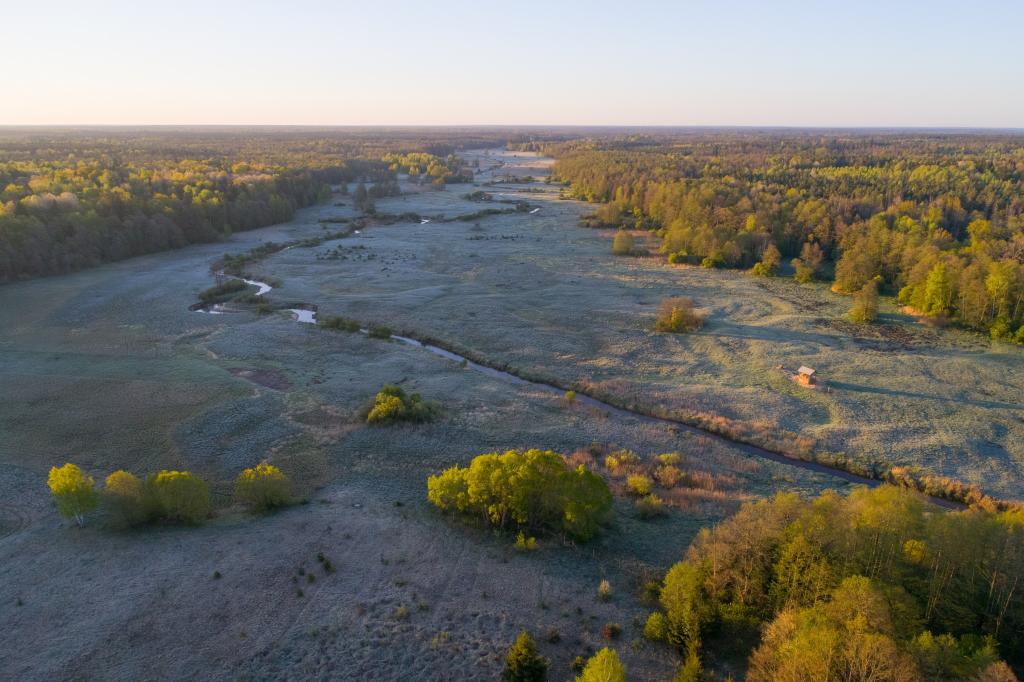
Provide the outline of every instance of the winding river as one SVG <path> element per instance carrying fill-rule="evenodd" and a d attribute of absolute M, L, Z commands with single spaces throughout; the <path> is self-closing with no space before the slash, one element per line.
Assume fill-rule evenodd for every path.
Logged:
<path fill-rule="evenodd" d="M 666 425 L 705 437 L 717 439 L 748 455 L 841 479 L 850 483 L 874 487 L 881 485 L 881 481 L 822 464 L 790 457 L 755 445 L 739 442 L 673 419 L 654 416 L 616 406 L 576 390 L 576 402 L 621 418 L 630 418 L 649 424 Z M 434 344 L 406 336 L 393 334 L 389 339 L 404 345 L 417 348 L 454 362 L 488 377 L 518 386 L 528 386 L 555 396 L 563 396 L 566 389 L 547 383 L 526 379 L 511 372 L 475 362 L 458 353 Z M 316 310 L 293 308 L 288 310 L 295 315 L 296 322 L 316 325 Z M 921 494 L 929 501 L 946 509 L 963 509 L 964 505 L 945 499 Z M 258 288 L 256 296 L 261 296 L 273 289 L 270 285 L 261 281 L 236 278 Z M 198 311 L 219 314 L 230 312 L 217 304 L 206 309 L 196 307 Z M 361 328 L 360 333 L 369 334 L 368 328 Z"/>

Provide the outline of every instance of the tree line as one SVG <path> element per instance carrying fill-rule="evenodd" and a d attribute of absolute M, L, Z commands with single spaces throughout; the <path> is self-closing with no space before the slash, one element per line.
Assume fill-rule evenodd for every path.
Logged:
<path fill-rule="evenodd" d="M 950 513 L 928 505 L 918 495 L 894 486 L 856 489 L 845 497 L 830 491 L 810 501 L 790 492 L 744 506 L 735 516 L 698 534 L 683 560 L 667 571 L 660 593 L 661 609 L 650 616 L 644 634 L 679 648 L 685 656 L 684 668 L 699 673 L 702 657 L 729 642 L 751 642 L 748 679 L 895 680 L 1014 679 L 1000 659 L 1020 666 L 1024 649 L 1024 512 L 979 508 Z"/>
<path fill-rule="evenodd" d="M 166 131 L 114 129 L 99 131 L 7 131 L 0 134 L 0 283 L 74 271 L 143 254 L 225 239 L 229 234 L 290 220 L 297 209 L 329 199 L 333 185 L 345 190 L 350 182 L 370 184 L 369 197 L 397 194 L 396 170 L 421 174 L 441 185 L 460 176 L 460 164 L 453 152 L 462 147 L 504 144 L 507 132 L 369 130 L 268 132 L 249 129 Z"/>
<path fill-rule="evenodd" d="M 798 280 L 832 280 L 835 291 L 853 294 L 875 280 L 881 289 L 922 315 L 944 318 L 1003 339 L 1024 339 L 1024 136 L 981 134 L 754 132 L 695 132 L 650 136 L 607 137 L 549 143 L 539 147 L 556 157 L 555 178 L 570 184 L 571 196 L 600 204 L 593 221 L 600 225 L 655 230 L 670 261 L 697 263 L 710 267 L 758 268 L 759 274 L 772 274 L 788 259 Z"/>

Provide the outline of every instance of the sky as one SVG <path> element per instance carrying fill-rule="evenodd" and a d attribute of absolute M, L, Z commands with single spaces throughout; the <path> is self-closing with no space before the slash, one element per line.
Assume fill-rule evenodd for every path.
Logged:
<path fill-rule="evenodd" d="M 4 0 L 0 36 L 4 60 L 0 89 L 0 125 L 186 125 L 651 125 L 1024 127 L 1024 0 L 755 1 L 487 1 L 401 0 L 137 2 L 51 0 L 45 3 Z"/>

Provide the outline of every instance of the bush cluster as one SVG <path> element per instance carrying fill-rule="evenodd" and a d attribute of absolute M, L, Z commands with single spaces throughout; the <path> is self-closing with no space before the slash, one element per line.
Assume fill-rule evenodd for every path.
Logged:
<path fill-rule="evenodd" d="M 386 383 L 376 395 L 366 415 L 366 423 L 371 424 L 385 424 L 404 421 L 409 422 L 425 422 L 433 419 L 440 413 L 440 407 L 436 402 L 424 400 L 419 393 L 406 394 L 400 386 Z"/>
<path fill-rule="evenodd" d="M 604 480 L 581 465 L 574 469 L 558 453 L 531 449 L 526 451 L 510 450 L 503 454 L 489 453 L 476 456 L 468 467 L 453 467 L 428 479 L 428 499 L 439 508 L 477 518 L 494 527 L 517 530 L 558 532 L 579 540 L 590 539 L 611 516 L 612 496 Z"/>
<path fill-rule="evenodd" d="M 85 515 L 100 507 L 109 526 L 123 529 L 153 522 L 181 523 L 191 525 L 199 524 L 212 514 L 212 504 L 208 483 L 192 472 L 163 470 L 150 475 L 144 481 L 128 471 L 118 470 L 107 476 L 102 489 L 97 489 L 94 480 L 74 464 L 68 463 L 59 468 L 51 468 L 48 483 L 60 514 L 82 525 Z M 292 502 L 291 480 L 275 466 L 262 463 L 253 468 L 244 470 L 237 478 L 235 492 L 237 501 L 260 512 Z"/>

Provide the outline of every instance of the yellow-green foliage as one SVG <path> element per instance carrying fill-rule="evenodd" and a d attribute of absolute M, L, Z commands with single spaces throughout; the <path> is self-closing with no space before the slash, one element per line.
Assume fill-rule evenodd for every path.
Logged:
<path fill-rule="evenodd" d="M 631 235 L 624 230 L 620 230 L 616 234 L 613 240 L 612 252 L 616 255 L 632 255 L 634 252 L 634 241 Z"/>
<path fill-rule="evenodd" d="M 605 457 L 605 467 L 611 471 L 615 471 L 622 467 L 627 467 L 638 464 L 640 460 L 639 456 L 635 453 L 629 450 L 621 449 L 613 452 Z"/>
<path fill-rule="evenodd" d="M 236 480 L 235 487 L 235 496 L 236 500 L 258 511 L 264 511 L 289 504 L 292 499 L 292 485 L 290 479 L 277 467 L 264 462 L 253 468 L 247 469 L 240 473 Z"/>
<path fill-rule="evenodd" d="M 630 493 L 639 496 L 644 496 L 650 494 L 652 487 L 652 480 L 644 474 L 634 474 L 627 477 L 627 487 Z"/>
<path fill-rule="evenodd" d="M 643 633 L 645 638 L 654 641 L 663 641 L 667 637 L 668 629 L 668 624 L 664 614 L 659 611 L 655 611 L 650 614 L 645 624 Z"/>
<path fill-rule="evenodd" d="M 425 401 L 419 393 L 406 394 L 402 388 L 396 385 L 386 384 L 376 395 L 367 415 L 367 424 L 386 424 L 400 421 L 419 422 L 429 421 L 435 418 L 440 410 L 438 405 L 431 401 Z"/>
<path fill-rule="evenodd" d="M 78 525 L 82 525 L 84 521 L 84 515 L 96 508 L 98 499 L 93 478 L 84 474 L 79 467 L 71 463 L 67 463 L 59 468 L 55 467 L 51 468 L 48 478 L 48 484 L 58 508 L 60 514 L 66 518 L 73 518 Z"/>
<path fill-rule="evenodd" d="M 211 503 L 208 486 L 204 480 L 188 471 L 170 471 L 164 470 L 150 476 L 147 482 L 146 488 L 157 516 L 163 520 L 193 524 L 199 523 L 208 517 L 211 511 Z"/>
<path fill-rule="evenodd" d="M 580 676 L 576 678 L 577 682 L 626 682 L 626 671 L 615 650 L 605 647 L 588 660 Z"/>
<path fill-rule="evenodd" d="M 489 453 L 476 456 L 468 467 L 453 467 L 428 479 L 428 500 L 442 509 L 474 516 L 495 527 L 561 532 L 580 540 L 590 539 L 611 515 L 612 496 L 605 481 L 582 466 L 573 469 L 556 452 L 531 449 L 526 451 L 509 450 L 503 454 Z"/>
<path fill-rule="evenodd" d="M 636 501 L 636 508 L 641 518 L 648 519 L 660 516 L 667 514 L 667 510 L 664 505 L 663 500 L 656 495 L 649 494 L 642 497 Z"/>
<path fill-rule="evenodd" d="M 101 496 L 103 507 L 107 514 L 107 520 L 112 526 L 124 528 L 140 524 L 146 521 L 148 517 L 147 501 L 143 482 L 136 476 L 127 471 L 119 470 L 109 475 L 106 480 Z"/>
<path fill-rule="evenodd" d="M 519 551 L 532 551 L 537 549 L 537 542 L 535 537 L 527 537 L 521 530 L 517 535 L 515 544 L 515 548 Z"/>
<path fill-rule="evenodd" d="M 762 624 L 763 640 L 751 658 L 748 679 L 766 682 L 779 679 L 851 679 L 850 670 L 890 670 L 878 680 L 971 679 L 1002 655 L 1009 657 L 1024 650 L 1024 600 L 1016 587 L 1024 582 L 1024 511 L 998 511 L 980 506 L 953 512 L 928 505 L 918 494 L 885 484 L 874 489 L 856 488 L 845 497 L 830 491 L 811 501 L 791 493 L 744 506 L 734 517 L 698 535 L 683 560 L 668 571 L 660 594 L 667 640 L 694 658 L 698 656 L 704 632 L 727 622 Z"/>

